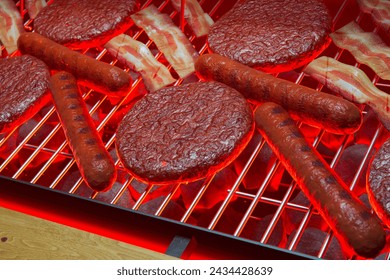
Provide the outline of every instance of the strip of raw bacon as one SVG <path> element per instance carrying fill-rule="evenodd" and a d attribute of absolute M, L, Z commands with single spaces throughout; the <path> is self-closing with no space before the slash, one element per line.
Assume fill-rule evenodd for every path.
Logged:
<path fill-rule="evenodd" d="M 3 44 L 9 55 L 10 54 L 17 50 L 17 41 L 20 35 L 24 31 L 22 19 L 18 10 L 15 4 L 12 0 L 0 0 L 0 40 Z"/>
<path fill-rule="evenodd" d="M 385 127 L 390 131 L 390 95 L 376 88 L 363 71 L 357 68 L 340 62 L 330 57 L 320 57 L 311 62 L 304 70 L 304 72 L 310 75 L 315 79 L 333 91 L 340 94 L 348 100 L 362 104 L 367 104 L 375 111 L 378 117 Z"/>
<path fill-rule="evenodd" d="M 144 29 L 151 40 L 153 40 L 156 45 L 181 78 L 183 78 L 189 75 L 195 71 L 194 65 L 196 60 L 199 55 L 183 32 L 176 26 L 168 15 L 160 13 L 154 5 L 151 5 L 146 8 L 131 16 L 136 25 Z"/>
<path fill-rule="evenodd" d="M 375 22 L 379 25 L 389 34 L 390 30 L 390 1 L 388 0 L 357 0 L 361 10 L 365 13 L 367 13 L 371 14 Z"/>
<path fill-rule="evenodd" d="M 43 8 L 47 6 L 47 2 L 44 0 L 25 0 L 25 6 L 29 15 L 30 19 L 34 19 Z"/>
<path fill-rule="evenodd" d="M 146 89 L 150 92 L 155 91 L 174 82 L 175 80 L 171 75 L 167 67 L 166 67 L 158 61 L 156 59 L 146 45 L 138 41 L 127 35 L 123 34 L 112 38 L 105 46 L 109 53 L 130 68 L 140 73 L 143 79 Z"/>
<path fill-rule="evenodd" d="M 372 32 L 365 32 L 353 21 L 336 31 L 330 35 L 333 41 L 338 47 L 346 49 L 353 55 L 358 62 L 367 65 L 376 72 L 379 77 L 386 80 L 390 80 L 390 48 L 382 40 L 379 36 Z"/>
<path fill-rule="evenodd" d="M 185 0 L 184 11 L 184 17 L 194 33 L 196 37 L 199 37 L 207 35 L 210 27 L 214 22 L 210 16 L 206 13 L 205 13 L 200 5 L 197 0 Z M 175 9 L 179 12 L 181 12 L 181 4 L 182 0 L 170 0 Z"/>

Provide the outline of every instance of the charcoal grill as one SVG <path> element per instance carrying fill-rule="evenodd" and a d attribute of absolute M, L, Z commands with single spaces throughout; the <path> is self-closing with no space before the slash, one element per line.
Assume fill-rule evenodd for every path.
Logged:
<path fill-rule="evenodd" d="M 85 185 L 75 163 L 53 106 L 48 105 L 29 121 L 9 133 L 0 135 L 0 205 L 150 249 L 188 259 L 348 259 L 356 257 L 346 255 L 338 248 L 336 238 L 314 208 L 302 196 L 298 187 L 277 159 L 269 153 L 267 145 L 257 133 L 242 155 L 237 160 L 220 172 L 196 183 L 164 186 L 147 185 L 138 181 L 125 171 L 115 153 L 115 129 L 123 114 L 146 92 L 140 77 L 122 65 L 102 47 L 83 50 L 84 54 L 120 67 L 130 72 L 134 79 L 132 88 L 124 98 L 111 98 L 85 87 L 80 88 L 107 149 L 115 160 L 118 171 L 118 179 L 111 191 L 104 193 L 94 192 Z M 364 199 L 365 191 L 361 184 L 365 177 L 366 168 L 371 156 L 381 141 L 388 133 L 373 116 L 369 108 L 363 106 L 364 122 L 361 129 L 353 135 L 337 136 L 306 124 L 299 124 L 306 137 L 336 171 L 353 145 L 364 145 L 364 150 L 350 172 L 348 185 Z M 354 19 L 366 30 L 378 33 L 388 44 L 390 39 L 374 23 L 369 15 L 361 13 L 355 0 L 334 1 L 328 0 L 328 4 L 334 16 L 335 30 Z M 206 38 L 196 38 L 169 0 L 141 1 L 141 8 L 153 4 L 162 12 L 168 14 L 185 33 L 200 53 L 208 52 Z M 390 83 L 379 79 L 370 69 L 357 63 L 349 53 L 332 45 L 324 53 L 329 56 L 363 69 L 381 90 L 390 93 Z M 218 0 L 210 1 L 201 0 L 202 8 L 215 20 L 232 7 L 233 1 Z M 319 90 L 328 91 L 298 69 L 277 76 Z M 126 33 L 147 45 L 155 54 L 156 58 L 171 69 L 168 63 L 143 31 L 134 25 Z M 20 10 L 27 30 L 33 30 L 33 21 L 29 19 L 21 1 L 16 3 Z M 174 85 L 199 80 L 193 75 L 184 80 L 179 78 Z M 381 258 L 390 259 L 390 253 L 385 253 Z"/>

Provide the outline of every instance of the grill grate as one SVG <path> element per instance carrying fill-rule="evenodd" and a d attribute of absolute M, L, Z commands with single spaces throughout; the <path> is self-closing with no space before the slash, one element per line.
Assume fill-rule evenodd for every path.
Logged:
<path fill-rule="evenodd" d="M 145 93 L 141 78 L 118 63 L 103 47 L 84 50 L 84 54 L 123 68 L 130 72 L 134 79 L 133 85 L 128 95 L 120 99 L 108 97 L 87 88 L 81 88 L 90 112 L 101 135 L 107 149 L 113 157 L 118 169 L 118 179 L 111 191 L 104 193 L 93 192 L 84 184 L 68 146 L 53 106 L 49 105 L 25 124 L 9 133 L 0 136 L 0 175 L 102 202 L 109 205 L 117 205 L 130 209 L 176 220 L 182 223 L 197 225 L 213 231 L 218 231 L 291 250 L 303 252 L 319 258 L 350 258 L 337 250 L 337 243 L 332 233 L 313 207 L 302 197 L 299 188 L 286 172 L 278 160 L 269 154 L 267 146 L 259 136 L 255 137 L 242 156 L 222 171 L 196 183 L 165 186 L 146 185 L 133 178 L 124 170 L 115 153 L 115 130 L 120 119 L 129 107 Z M 360 183 L 365 178 L 365 168 L 373 152 L 386 132 L 372 115 L 371 109 L 362 107 L 365 118 L 361 130 L 354 135 L 336 136 L 305 124 L 299 124 L 307 138 L 319 151 L 332 167 L 338 169 L 350 155 L 350 151 L 355 148 L 360 157 L 354 169 L 350 168 L 348 182 L 351 189 L 364 197 L 365 192 Z M 361 14 L 355 1 L 327 1 L 333 9 L 335 30 L 354 19 L 368 31 L 381 32 L 372 21 L 369 15 Z M 206 38 L 195 38 L 188 27 L 181 25 L 180 14 L 172 6 L 169 0 L 150 1 L 142 1 L 142 8 L 152 3 L 158 7 L 161 12 L 169 14 L 176 24 L 182 27 L 185 33 L 200 53 L 207 52 Z M 390 83 L 380 79 L 363 65 L 359 65 L 348 53 L 332 45 L 324 53 L 346 63 L 362 68 L 379 88 L 390 94 Z M 204 9 L 215 21 L 234 4 L 229 1 L 199 1 Z M 280 74 L 279 77 L 323 91 L 327 90 L 298 70 Z M 143 31 L 134 26 L 126 33 L 144 43 L 155 52 L 158 60 L 171 68 Z M 18 1 L 17 6 L 22 10 L 26 29 L 33 30 L 33 24 Z M 198 80 L 194 75 L 183 80 L 179 78 L 175 85 Z M 390 260 L 389 252 L 382 257 Z M 313 246 L 318 249 L 309 251 Z"/>

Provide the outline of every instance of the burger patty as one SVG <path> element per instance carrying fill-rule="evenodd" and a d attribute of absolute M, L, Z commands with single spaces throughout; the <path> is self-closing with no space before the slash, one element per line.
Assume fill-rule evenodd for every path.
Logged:
<path fill-rule="evenodd" d="M 381 147 L 376 154 L 369 167 L 367 191 L 368 191 L 368 196 L 371 204 L 378 215 L 382 219 L 384 223 L 390 226 L 390 139 L 388 139 Z"/>
<path fill-rule="evenodd" d="M 51 4 L 42 9 L 35 19 L 34 24 L 34 28 L 36 32 L 58 43 L 66 45 L 70 47 L 88 47 L 103 44 L 115 36 L 122 33 L 129 28 L 132 23 L 130 16 L 138 10 L 138 0 L 100 0 L 90 1 L 68 0 L 56 0 Z"/>
<path fill-rule="evenodd" d="M 29 55 L 24 55 L 7 59 L 0 59 L 0 133 L 6 132 L 23 123 L 33 115 L 38 112 L 49 99 L 48 88 L 50 75 L 48 67 L 41 60 Z"/>
<path fill-rule="evenodd" d="M 172 87 L 167 87 L 147 95 L 135 104 L 123 119 L 118 128 L 116 140 L 118 154 L 125 168 L 139 180 L 154 183 L 162 184 L 194 181 L 216 172 L 224 167 L 237 157 L 248 142 L 254 129 L 253 114 L 249 105 L 243 96 L 235 90 L 223 84 L 216 82 L 201 82 Z"/>
<path fill-rule="evenodd" d="M 306 62 L 314 58 L 328 46 L 330 42 L 329 34 L 331 30 L 331 17 L 326 7 L 321 1 L 305 0 L 296 1 L 292 0 L 248 0 L 240 1 L 211 27 L 208 38 L 208 44 L 211 51 L 250 66 L 269 72 L 276 72 L 287 71 L 301 66 Z"/>

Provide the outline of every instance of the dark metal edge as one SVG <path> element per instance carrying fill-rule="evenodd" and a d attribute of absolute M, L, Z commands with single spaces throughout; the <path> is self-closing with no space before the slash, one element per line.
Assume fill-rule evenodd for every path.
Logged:
<path fill-rule="evenodd" d="M 80 220 L 80 222 L 96 223 L 103 227 L 109 226 L 112 231 L 124 232 L 146 242 L 159 242 L 167 247 L 177 235 L 193 238 L 197 243 L 192 250 L 199 256 L 204 256 L 210 259 L 241 259 L 274 260 L 300 260 L 317 259 L 311 256 L 242 238 L 169 219 L 162 217 L 150 215 L 122 207 L 48 188 L 26 182 L 16 180 L 0 175 L 0 202 L 5 201 L 44 211 L 49 211 L 54 215 Z"/>

